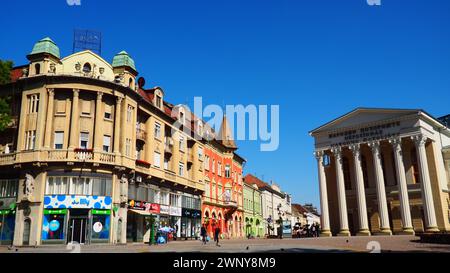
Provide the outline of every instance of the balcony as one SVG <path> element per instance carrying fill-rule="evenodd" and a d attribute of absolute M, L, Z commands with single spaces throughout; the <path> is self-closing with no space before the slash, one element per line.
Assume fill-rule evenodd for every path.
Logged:
<path fill-rule="evenodd" d="M 165 149 L 164 150 L 166 153 L 173 154 L 173 139 L 168 137 L 166 137 L 165 140 L 165 147 L 164 145 Z"/>
<path fill-rule="evenodd" d="M 192 163 L 194 162 L 194 154 L 193 149 L 189 148 L 187 150 L 187 162 Z"/>
<path fill-rule="evenodd" d="M 147 138 L 147 134 L 145 130 L 138 128 L 136 130 L 136 137 L 137 139 L 142 141 L 145 142 Z"/>
<path fill-rule="evenodd" d="M 0 157 L 0 165 L 7 165 L 12 164 L 14 163 L 16 159 L 16 154 L 14 153 L 10 153 L 12 154 L 1 154 Z"/>
<path fill-rule="evenodd" d="M 92 149 L 86 149 L 78 148 L 74 150 L 75 154 L 75 160 L 84 161 L 89 161 L 93 160 L 93 156 L 94 154 Z"/>
<path fill-rule="evenodd" d="M 143 160 L 141 160 L 137 159 L 136 162 L 136 166 L 139 167 L 144 168 L 148 168 L 146 169 L 150 168 L 151 164 L 150 163 Z"/>

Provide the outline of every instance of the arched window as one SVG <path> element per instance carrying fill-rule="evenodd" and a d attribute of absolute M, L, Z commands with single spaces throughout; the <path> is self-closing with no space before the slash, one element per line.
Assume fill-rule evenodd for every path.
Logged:
<path fill-rule="evenodd" d="M 26 246 L 30 245 L 30 238 L 31 220 L 28 218 L 24 220 L 23 233 L 23 245 Z"/>
<path fill-rule="evenodd" d="M 129 80 L 129 88 L 132 88 L 133 86 L 133 80 L 131 77 Z"/>
<path fill-rule="evenodd" d="M 40 68 L 41 68 L 40 64 L 35 64 L 35 74 L 38 75 L 40 74 Z"/>
<path fill-rule="evenodd" d="M 346 190 L 350 190 L 352 189 L 351 182 L 350 166 L 349 161 L 347 157 L 343 157 L 342 162 L 343 160 L 343 171 L 345 187 Z"/>
<path fill-rule="evenodd" d="M 411 166 L 413 175 L 414 183 L 420 183 L 420 176 L 418 164 L 417 157 L 416 149 L 413 147 L 410 152 L 411 162 Z"/>

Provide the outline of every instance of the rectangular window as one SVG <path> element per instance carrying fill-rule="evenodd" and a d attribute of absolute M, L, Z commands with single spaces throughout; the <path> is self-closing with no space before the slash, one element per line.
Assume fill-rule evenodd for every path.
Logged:
<path fill-rule="evenodd" d="M 169 193 L 167 192 L 161 192 L 160 195 L 160 204 L 165 205 L 169 205 Z"/>
<path fill-rule="evenodd" d="M 89 133 L 85 132 L 81 132 L 80 135 L 80 148 L 83 149 L 88 149 L 89 141 Z"/>
<path fill-rule="evenodd" d="M 198 155 L 199 159 L 202 159 L 203 157 L 203 149 L 204 148 L 200 147 L 198 149 Z"/>
<path fill-rule="evenodd" d="M 132 122 L 132 116 L 134 109 L 135 108 L 130 105 L 128 105 L 127 112 L 127 121 L 128 123 Z"/>
<path fill-rule="evenodd" d="M 211 191 L 210 187 L 210 183 L 208 182 L 206 182 L 205 185 L 205 195 L 206 197 L 210 197 Z"/>
<path fill-rule="evenodd" d="M 18 186 L 18 180 L 11 180 L 3 179 L 1 180 L 0 181 L 0 198 L 10 198 L 15 197 L 17 196 Z"/>
<path fill-rule="evenodd" d="M 36 131 L 34 130 L 30 131 L 28 131 L 26 132 L 25 143 L 25 150 L 34 150 L 35 148 Z"/>
<path fill-rule="evenodd" d="M 220 177 L 222 174 L 222 163 L 220 162 L 218 162 L 217 172 Z"/>
<path fill-rule="evenodd" d="M 184 163 L 181 163 L 180 161 L 179 166 L 179 176 L 184 176 Z"/>
<path fill-rule="evenodd" d="M 212 167 L 211 170 L 212 168 L 212 173 L 215 173 L 215 161 L 213 158 L 212 163 Z"/>
<path fill-rule="evenodd" d="M 37 113 L 39 109 L 39 94 L 28 95 L 28 114 Z"/>
<path fill-rule="evenodd" d="M 184 137 L 180 136 L 179 139 L 179 150 L 183 152 L 185 151 L 184 144 Z"/>
<path fill-rule="evenodd" d="M 125 150 L 125 154 L 126 156 L 130 156 L 131 154 L 131 139 L 127 138 L 126 137 Z"/>
<path fill-rule="evenodd" d="M 155 121 L 154 136 L 155 138 L 160 139 L 161 137 L 161 124 L 156 122 Z"/>
<path fill-rule="evenodd" d="M 111 136 L 105 135 L 104 134 L 103 145 L 103 152 L 109 153 L 110 152 L 111 144 Z"/>
<path fill-rule="evenodd" d="M 104 118 L 110 120 L 112 117 L 112 106 L 107 104 L 105 104 L 105 109 Z"/>
<path fill-rule="evenodd" d="M 164 168 L 165 170 L 169 170 L 169 163 L 170 161 L 168 157 L 164 157 Z"/>
<path fill-rule="evenodd" d="M 180 207 L 179 200 L 179 196 L 175 194 L 172 194 L 171 192 L 170 197 L 170 206 L 179 207 Z"/>
<path fill-rule="evenodd" d="M 227 164 L 225 167 L 225 176 L 226 178 L 230 178 L 230 165 Z"/>
<path fill-rule="evenodd" d="M 54 139 L 54 149 L 63 149 L 64 136 L 64 132 L 55 132 Z"/>
<path fill-rule="evenodd" d="M 156 152 L 154 152 L 154 163 L 153 161 L 154 166 L 159 168 L 160 166 L 161 161 L 161 157 L 160 153 Z"/>
<path fill-rule="evenodd" d="M 162 100 L 161 96 L 158 96 L 157 94 L 156 99 L 156 106 L 157 108 L 161 108 L 162 106 Z"/>
<path fill-rule="evenodd" d="M 148 191 L 146 187 L 141 187 L 141 186 L 137 188 L 137 200 L 142 201 L 148 201 L 146 200 L 148 196 Z"/>

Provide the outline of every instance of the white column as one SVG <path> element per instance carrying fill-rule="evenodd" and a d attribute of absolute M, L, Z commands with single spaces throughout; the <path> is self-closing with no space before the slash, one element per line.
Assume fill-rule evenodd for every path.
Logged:
<path fill-rule="evenodd" d="M 421 181 L 421 185 L 422 199 L 425 217 L 425 232 L 438 232 L 437 222 L 432 193 L 431 184 L 429 173 L 425 144 L 427 140 L 427 138 L 421 134 L 420 135 L 412 136 L 411 139 L 415 142 L 418 162 Z"/>
<path fill-rule="evenodd" d="M 397 137 L 389 140 L 389 141 L 393 146 L 394 154 L 396 165 L 396 172 L 398 184 L 399 193 L 399 197 L 401 212 L 403 231 L 403 233 L 414 234 L 414 230 L 412 225 L 411 216 L 406 178 L 405 171 L 402 154 L 401 141 L 401 137 Z"/>
<path fill-rule="evenodd" d="M 387 234 L 392 235 L 390 227 L 388 210 L 387 206 L 387 202 L 384 177 L 381 159 L 380 143 L 378 141 L 374 141 L 368 144 L 372 151 L 373 156 L 374 170 L 376 182 L 377 195 L 379 216 L 380 218 L 380 230 L 382 234 Z"/>
<path fill-rule="evenodd" d="M 363 174 L 361 161 L 361 157 L 360 144 L 354 144 L 349 147 L 353 154 L 355 175 L 356 179 L 357 196 L 357 200 L 359 221 L 359 228 L 358 235 L 370 235 L 368 224 L 367 204 L 366 203 L 365 188 Z"/>
<path fill-rule="evenodd" d="M 323 161 L 324 151 L 316 151 L 315 154 L 318 164 L 318 168 L 319 186 L 320 194 L 321 216 L 321 236 L 331 236 L 330 227 L 329 215 L 328 200 L 327 189 L 327 185 L 324 166 Z"/>
<path fill-rule="evenodd" d="M 338 236 L 350 236 L 348 224 L 348 218 L 347 211 L 345 185 L 343 172 L 342 165 L 342 147 L 337 147 L 332 150 L 335 157 L 336 177 L 337 182 L 338 200 L 339 211 L 340 227 L 340 231 Z"/>

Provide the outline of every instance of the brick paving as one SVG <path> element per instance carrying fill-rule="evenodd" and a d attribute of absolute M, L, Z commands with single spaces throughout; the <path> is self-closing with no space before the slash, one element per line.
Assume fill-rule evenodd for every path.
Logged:
<path fill-rule="evenodd" d="M 87 245 L 81 247 L 81 253 L 129 253 L 162 252 L 201 252 L 246 253 L 265 252 L 276 253 L 285 252 L 296 253 L 361 252 L 369 252 L 368 243 L 373 241 L 380 246 L 382 252 L 450 252 L 450 245 L 436 244 L 425 244 L 418 242 L 419 237 L 411 236 L 373 236 L 369 237 L 342 237 L 320 238 L 284 239 L 253 239 L 223 240 L 220 247 L 215 246 L 213 242 L 204 245 L 199 241 L 173 241 L 163 245 L 153 246 L 141 244 L 130 244 L 117 246 L 111 245 Z M 66 253 L 71 252 L 64 246 L 47 246 L 19 248 L 15 248 L 11 250 L 4 246 L 0 246 L 0 253 Z"/>

